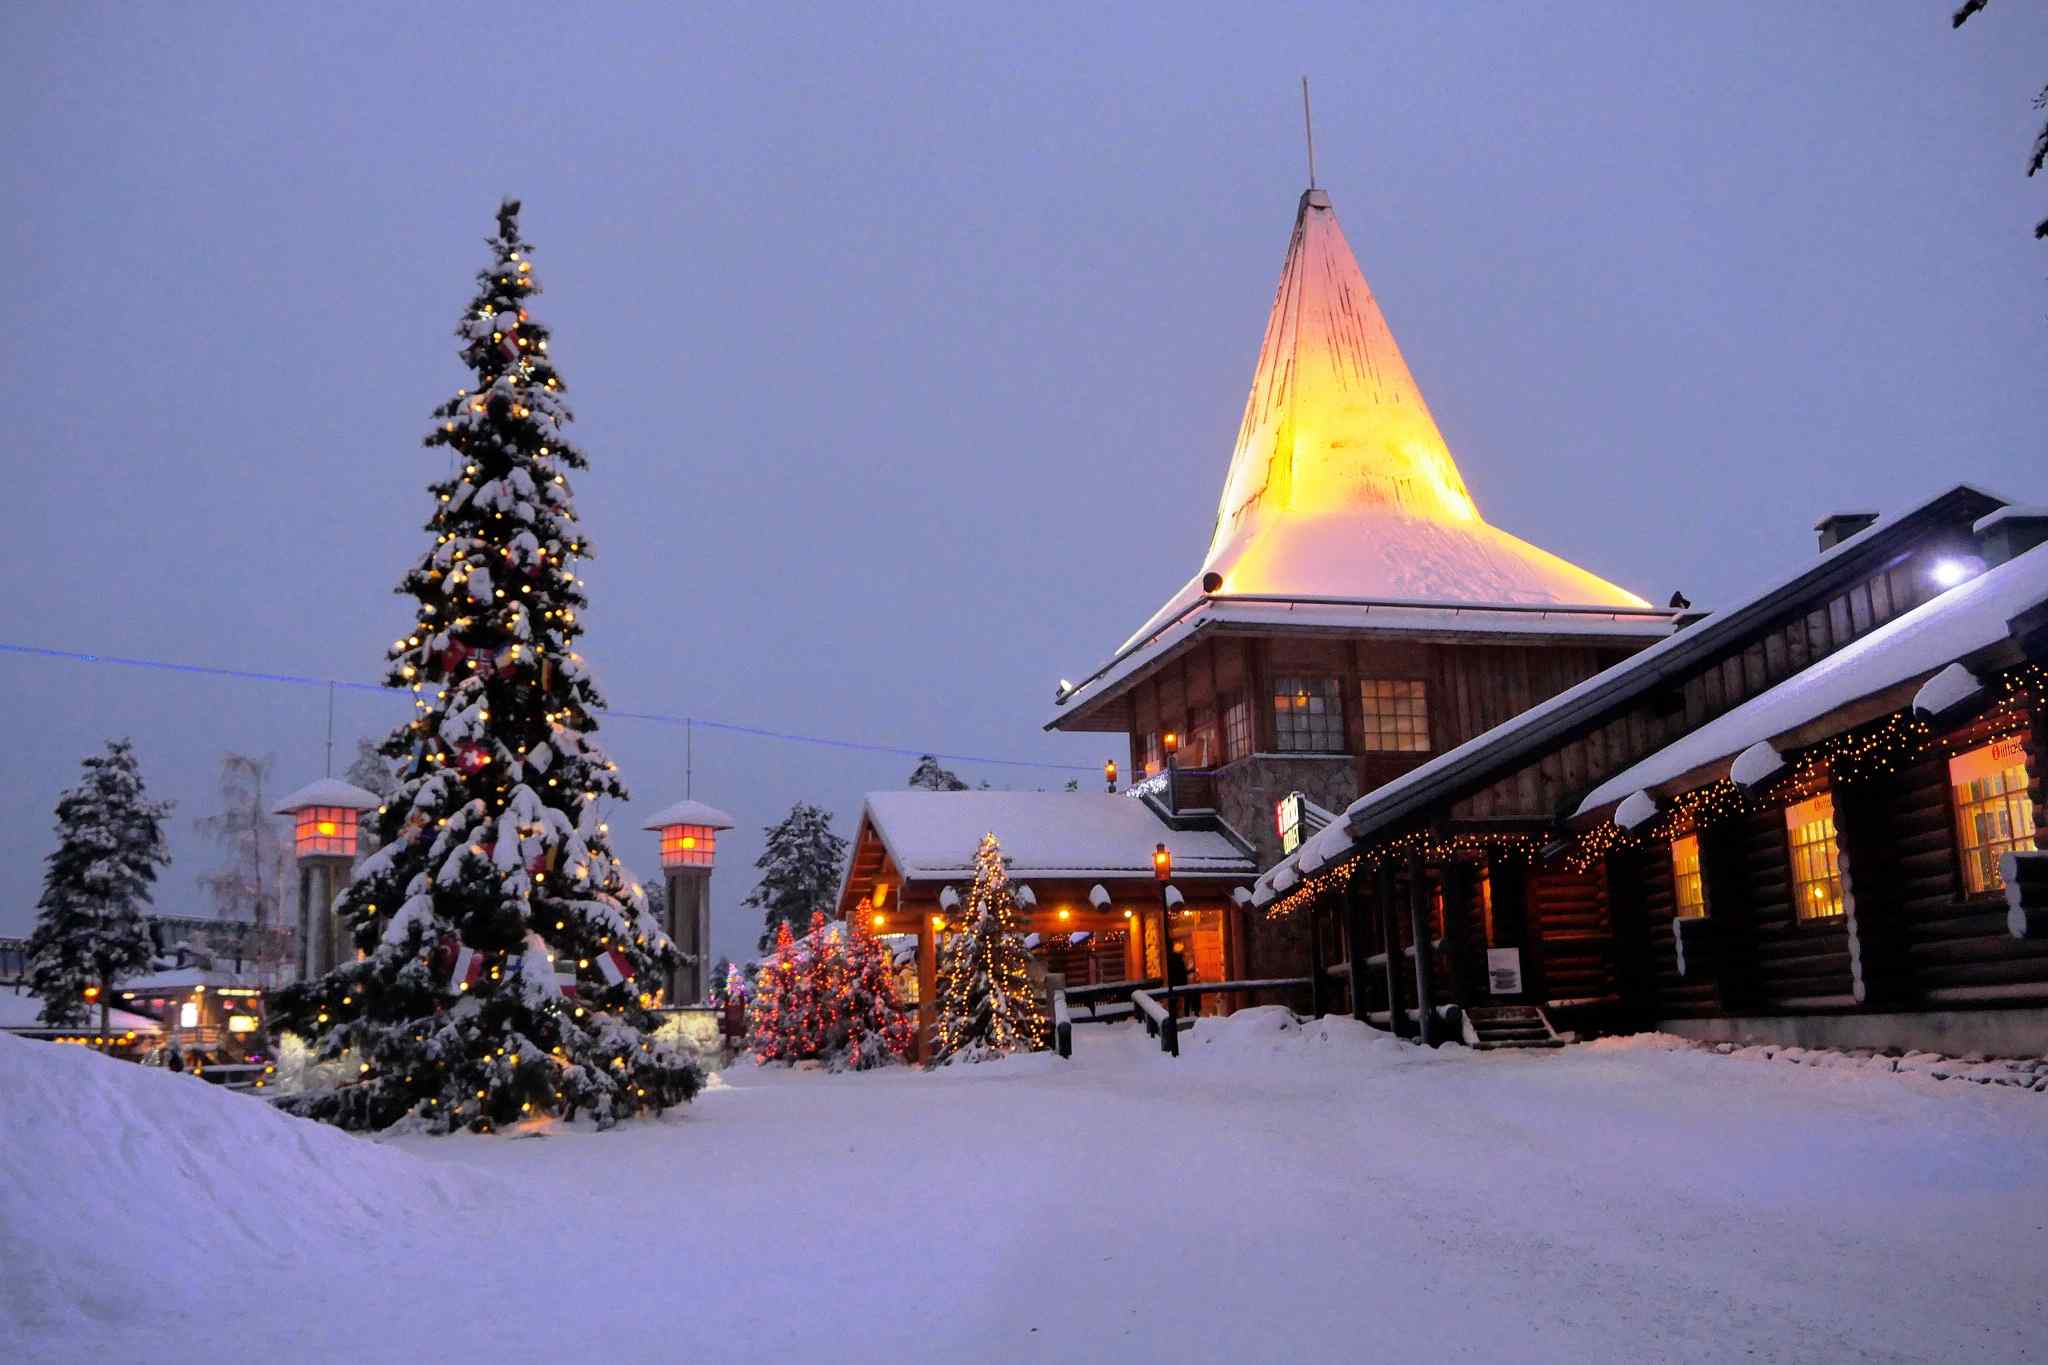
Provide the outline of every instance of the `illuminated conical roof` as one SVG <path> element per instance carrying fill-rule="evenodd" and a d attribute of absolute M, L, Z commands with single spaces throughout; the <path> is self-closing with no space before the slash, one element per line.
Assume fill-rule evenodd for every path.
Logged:
<path fill-rule="evenodd" d="M 1206 575 L 1220 576 L 1219 594 L 1362 598 L 1396 602 L 1644 607 L 1642 599 L 1483 520 L 1336 219 L 1327 191 L 1312 188 L 1303 194 L 1202 570 L 1139 634 L 1139 638 L 1201 596 Z"/>

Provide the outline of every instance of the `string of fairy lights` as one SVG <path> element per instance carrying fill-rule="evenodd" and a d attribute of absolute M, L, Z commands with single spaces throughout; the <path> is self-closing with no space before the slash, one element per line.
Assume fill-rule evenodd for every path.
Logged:
<path fill-rule="evenodd" d="M 1893 774 L 1930 758 L 1950 758 L 1970 748 L 2024 734 L 2030 727 L 2030 711 L 2048 697 L 2048 667 L 2030 662 L 2002 673 L 1995 681 L 1998 691 L 1980 722 L 1942 735 L 1910 707 L 1804 748 L 1777 777 L 1751 790 L 1723 777 L 1673 797 L 1654 819 L 1628 830 L 1605 818 L 1572 836 L 1559 856 L 1564 866 L 1581 875 L 1615 852 L 1667 842 L 1735 817 L 1811 796 L 1825 787 L 1854 784 Z M 1448 860 L 1480 854 L 1533 861 L 1544 853 L 1544 841 L 1536 835 L 1509 833 L 1461 833 L 1447 836 L 1416 830 L 1361 851 L 1305 876 L 1265 908 L 1266 918 L 1280 920 L 1344 885 L 1355 872 L 1414 857 Z"/>

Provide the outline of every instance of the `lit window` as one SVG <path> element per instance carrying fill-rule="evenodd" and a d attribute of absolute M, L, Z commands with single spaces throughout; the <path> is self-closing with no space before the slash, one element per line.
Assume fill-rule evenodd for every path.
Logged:
<path fill-rule="evenodd" d="M 197 1003 L 188 1001 L 180 1004 L 179 1009 L 179 1027 L 184 1028 L 196 1028 L 198 1024 L 199 1012 Z"/>
<path fill-rule="evenodd" d="M 1284 752 L 1344 752 L 1344 732 L 1338 680 L 1331 678 L 1283 678 L 1276 679 L 1274 690 L 1275 735 L 1277 748 Z"/>
<path fill-rule="evenodd" d="M 1147 776 L 1158 774 L 1164 767 L 1161 734 L 1155 730 L 1145 735 L 1143 757 L 1143 768 Z"/>
<path fill-rule="evenodd" d="M 1223 740 L 1225 762 L 1248 756 L 1252 750 L 1249 721 L 1249 706 L 1243 695 L 1228 699 L 1222 709 Z"/>
<path fill-rule="evenodd" d="M 295 810 L 295 849 L 297 856 L 327 855 L 352 857 L 356 853 L 359 815 L 356 809 L 314 806 Z"/>
<path fill-rule="evenodd" d="M 1428 752 L 1431 747 L 1426 698 L 1426 684 L 1420 680 L 1366 679 L 1361 685 L 1365 750 L 1369 751 Z"/>
<path fill-rule="evenodd" d="M 2019 738 L 2015 735 L 1950 759 L 1949 774 L 1954 795 L 1965 894 L 1978 895 L 2002 890 L 2004 884 L 1999 865 L 2003 853 L 2035 850 L 2033 810 L 2028 787 L 2029 779 Z"/>
<path fill-rule="evenodd" d="M 1835 840 L 1835 826 L 1831 794 L 1825 793 L 1785 808 L 1796 915 L 1800 921 L 1840 916 L 1844 911 Z"/>
<path fill-rule="evenodd" d="M 1697 835 L 1687 835 L 1673 840 L 1671 852 L 1677 918 L 1700 918 L 1706 914 L 1699 844 Z"/>
<path fill-rule="evenodd" d="M 1490 948 L 1498 945 L 1495 925 L 1493 887 L 1489 868 L 1481 873 L 1479 881 L 1480 904 L 1485 945 Z"/>

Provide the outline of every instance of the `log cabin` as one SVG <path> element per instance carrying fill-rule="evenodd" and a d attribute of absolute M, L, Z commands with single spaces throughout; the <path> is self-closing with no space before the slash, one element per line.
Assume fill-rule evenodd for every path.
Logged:
<path fill-rule="evenodd" d="M 927 1059 L 935 1020 L 938 953 L 973 881 L 975 853 L 985 832 L 997 835 L 1018 906 L 1019 932 L 1036 938 L 1033 952 L 1070 985 L 1160 981 L 1162 947 L 1185 954 L 1196 980 L 1213 983 L 1243 980 L 1243 917 L 1257 867 L 1250 848 L 1212 824 L 1169 818 L 1155 801 L 1104 792 L 876 791 L 865 798 L 835 917 L 863 917 L 879 936 L 916 935 L 916 975 L 906 994 L 918 1013 L 915 1059 Z M 1155 880 L 1153 854 L 1161 844 L 1171 853 L 1172 882 L 1184 902 L 1169 916 L 1169 942 L 1160 932 L 1161 885 Z M 1221 1011 L 1236 1002 L 1221 996 L 1205 999 L 1204 1008 Z"/>
<path fill-rule="evenodd" d="M 1327 190 L 1302 194 L 1207 551 L 1195 574 L 1100 666 L 1058 689 L 1048 729 L 1121 735 L 1125 772 L 1171 816 L 1211 817 L 1270 865 L 1293 845 L 1274 817 L 1281 806 L 1332 811 L 1671 634 L 1679 616 L 1488 523 L 1479 510 L 1340 228 Z M 1262 979 L 1302 976 L 1309 948 L 1292 920 L 1251 924 L 1244 970 Z"/>
<path fill-rule="evenodd" d="M 2048 890 L 2040 853 L 2048 678 L 2048 512 L 2017 507 L 1963 484 L 1883 521 L 1858 513 L 1821 522 L 1822 555 L 1790 576 L 1366 796 L 1261 876 L 1253 901 L 1264 915 L 1301 919 L 1316 951 L 1317 1004 L 1429 1042 L 1458 1038 L 1482 1046 L 1547 1045 L 1576 1033 L 1653 1027 L 1704 1039 L 2036 1055 L 2048 1049 Z"/>

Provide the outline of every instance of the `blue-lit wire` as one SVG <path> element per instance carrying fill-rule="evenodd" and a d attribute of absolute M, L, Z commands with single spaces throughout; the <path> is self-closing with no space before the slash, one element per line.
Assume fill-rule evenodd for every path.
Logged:
<path fill-rule="evenodd" d="M 916 757 L 929 756 L 951 762 L 1083 772 L 1093 771 L 1093 766 L 932 751 L 863 741 L 800 734 L 763 727 L 662 713 L 626 711 L 607 708 L 604 716 L 678 726 L 692 726 L 767 739 L 857 751 Z M 98 663 L 224 678 L 358 691 L 399 693 L 403 690 L 381 684 L 181 663 L 172 661 L 99 654 L 1 642 L 0 653 L 87 663 Z"/>

